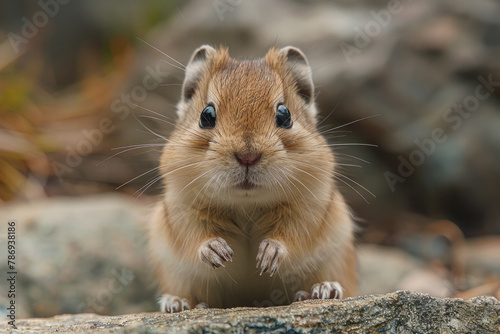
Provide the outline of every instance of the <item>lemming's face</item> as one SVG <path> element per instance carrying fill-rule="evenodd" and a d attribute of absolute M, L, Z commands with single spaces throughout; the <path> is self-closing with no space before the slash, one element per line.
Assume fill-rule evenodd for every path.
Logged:
<path fill-rule="evenodd" d="M 272 49 L 264 59 L 249 61 L 237 61 L 229 58 L 225 51 L 215 51 L 210 57 L 208 50 L 202 66 L 198 69 L 200 73 L 196 85 L 190 86 L 190 72 L 186 77 L 184 102 L 180 102 L 180 119 L 162 160 L 169 166 L 161 172 L 169 173 L 167 187 L 174 187 L 179 193 L 186 192 L 190 198 L 206 198 L 213 202 L 238 203 L 250 203 L 286 201 L 300 201 L 315 194 L 311 191 L 330 184 L 333 157 L 322 136 L 318 134 L 314 117 L 316 112 L 312 98 L 312 82 L 301 82 L 311 77 L 309 72 L 294 73 L 294 69 L 286 56 Z"/>

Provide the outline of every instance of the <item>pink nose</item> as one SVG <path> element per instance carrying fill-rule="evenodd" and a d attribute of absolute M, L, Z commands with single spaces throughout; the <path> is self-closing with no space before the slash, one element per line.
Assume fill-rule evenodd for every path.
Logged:
<path fill-rule="evenodd" d="M 262 155 L 261 153 L 250 153 L 246 152 L 244 153 L 235 153 L 236 160 L 242 165 L 245 166 L 249 166 L 253 165 L 259 161 Z"/>

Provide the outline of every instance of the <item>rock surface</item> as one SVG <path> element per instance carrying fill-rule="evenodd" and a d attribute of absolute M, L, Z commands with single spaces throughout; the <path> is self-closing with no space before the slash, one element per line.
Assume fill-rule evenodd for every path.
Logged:
<path fill-rule="evenodd" d="M 295 303 L 289 306 L 266 308 L 200 309 L 174 314 L 147 313 L 109 317 L 87 314 L 59 316 L 47 319 L 37 319 L 21 320 L 17 322 L 18 328 L 33 333 L 84 333 L 88 332 L 99 333 L 190 333 L 194 332 L 217 333 L 267 332 L 272 333 L 297 332 L 303 333 L 332 332 L 367 333 L 377 332 L 404 333 L 500 333 L 500 302 L 492 297 L 479 297 L 466 301 L 459 299 L 441 299 L 410 291 L 399 291 L 390 294 L 365 296 L 342 300 L 310 301 Z M 12 329 L 11 333 L 18 332 Z"/>
<path fill-rule="evenodd" d="M 0 211 L 0 217 L 16 221 L 17 247 L 16 254 L 18 270 L 16 304 L 18 318 L 45 317 L 67 313 L 95 313 L 111 315 L 153 311 L 157 309 L 154 295 L 155 291 L 147 260 L 145 227 L 152 205 L 143 198 L 140 203 L 127 196 L 111 194 L 78 198 L 54 198 L 32 202 L 21 202 L 4 205 Z M 7 261 L 0 261 L 0 291 L 6 291 Z M 7 294 L 1 293 L 0 298 L 0 314 L 3 319 L 8 302 Z M 5 258 L 7 234 L 2 232 L 0 236 L 1 257 Z"/>

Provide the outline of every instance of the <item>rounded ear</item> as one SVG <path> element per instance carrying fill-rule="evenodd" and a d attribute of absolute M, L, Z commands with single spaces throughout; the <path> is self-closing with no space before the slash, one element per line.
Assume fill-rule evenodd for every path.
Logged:
<path fill-rule="evenodd" d="M 185 77 L 183 85 L 182 94 L 182 99 L 186 102 L 190 100 L 193 96 L 197 88 L 200 79 L 204 71 L 207 67 L 206 66 L 207 61 L 216 53 L 216 50 L 212 47 L 208 45 L 204 45 L 195 50 L 185 70 Z"/>
<path fill-rule="evenodd" d="M 279 54 L 283 56 L 285 59 L 287 67 L 297 88 L 297 92 L 306 104 L 311 104 L 314 99 L 314 86 L 312 78 L 312 71 L 306 58 L 300 49 L 292 46 L 288 46 L 279 50 Z"/>

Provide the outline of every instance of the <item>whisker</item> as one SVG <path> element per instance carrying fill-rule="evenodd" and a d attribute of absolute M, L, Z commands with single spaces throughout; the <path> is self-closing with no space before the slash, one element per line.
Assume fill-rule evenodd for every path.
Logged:
<path fill-rule="evenodd" d="M 178 83 L 173 83 L 169 84 L 162 84 L 158 85 L 161 87 L 174 86 L 182 86 L 182 84 Z"/>
<path fill-rule="evenodd" d="M 132 104 L 133 106 L 144 110 L 149 112 L 166 119 L 169 119 L 169 117 L 160 113 L 154 111 L 150 109 L 136 104 Z"/>
<path fill-rule="evenodd" d="M 178 193 L 179 194 L 180 194 L 190 185 L 202 177 L 210 172 L 212 172 L 213 168 L 201 174 L 192 180 L 181 189 Z"/>
<path fill-rule="evenodd" d="M 174 64 L 163 59 L 160 59 L 160 61 L 164 62 L 173 67 L 179 69 L 183 71 L 185 71 L 185 69 Z"/>
<path fill-rule="evenodd" d="M 119 186 L 114 189 L 117 190 L 134 181 L 141 177 L 157 170 L 163 167 L 165 165 L 162 165 L 155 167 L 133 178 Z"/>
<path fill-rule="evenodd" d="M 145 41 L 139 37 L 136 38 L 138 39 L 144 43 L 162 54 L 170 59 L 175 62 L 183 68 L 185 69 L 187 67 L 181 63 L 167 54 L 149 43 Z"/>
<path fill-rule="evenodd" d="M 361 118 L 344 124 L 333 128 L 328 131 L 331 131 L 336 130 L 359 122 L 365 120 L 376 117 L 383 115 L 381 114 L 375 114 L 377 115 L 372 115 L 364 117 Z"/>
<path fill-rule="evenodd" d="M 220 192 L 222 185 L 219 181 L 222 175 L 220 172 L 217 178 L 214 182 L 214 183 L 219 184 L 219 187 L 217 189 L 217 193 L 221 193 Z M 210 197 L 210 200 L 208 206 L 207 212 L 207 216 L 210 217 L 210 212 L 211 204 L 214 196 L 215 190 Z"/>
<path fill-rule="evenodd" d="M 376 196 L 370 191 L 355 181 L 344 175 L 339 173 L 335 173 L 334 171 L 329 171 L 322 168 L 313 164 L 311 164 L 307 162 L 295 159 L 292 158 L 293 161 L 315 168 L 324 172 L 328 175 L 333 177 L 347 185 L 357 193 L 369 204 L 365 197 L 349 184 L 346 181 L 339 178 L 341 176 L 345 178 L 354 183 L 367 192 L 372 196 L 376 198 Z"/>
<path fill-rule="evenodd" d="M 345 178 L 352 182 L 367 192 L 375 198 L 376 198 L 376 195 L 375 195 L 365 187 L 345 175 L 338 173 L 337 172 L 336 176 L 340 176 Z"/>
<path fill-rule="evenodd" d="M 112 150 L 124 149 L 133 148 L 138 148 L 149 147 L 158 146 L 162 146 L 166 145 L 164 143 L 160 143 L 154 144 L 155 143 L 151 143 L 149 144 L 137 144 L 125 146 L 117 147 L 109 149 Z"/>
<path fill-rule="evenodd" d="M 293 185 L 297 190 L 298 192 L 302 197 L 304 201 L 304 202 L 308 202 L 308 200 L 304 194 L 302 192 L 295 184 L 296 183 L 291 182 L 288 176 L 289 175 L 298 181 L 291 173 L 287 174 L 285 173 L 283 174 L 288 181 L 287 187 L 289 188 L 292 195 L 293 195 L 293 191 L 291 189 L 288 185 L 289 184 Z M 311 216 L 315 217 L 315 215 L 311 210 L 310 206 L 306 206 Z M 302 215 L 302 219 L 305 219 L 305 214 L 300 211 Z M 319 203 L 320 203 L 316 196 L 314 195 L 313 195 Z M 296 203 L 299 203 L 297 198 L 294 196 L 296 199 Z M 307 233 L 310 233 L 308 232 L 310 231 L 306 230 Z"/>
<path fill-rule="evenodd" d="M 321 202 L 313 192 L 304 184 L 300 181 L 301 180 L 295 179 L 307 189 L 316 199 L 318 203 L 322 203 Z M 301 169 L 297 168 L 300 171 L 305 173 L 309 175 L 317 180 L 323 184 L 328 187 L 328 185 L 322 181 L 312 175 Z M 331 214 L 327 208 L 322 206 L 324 209 L 325 213 L 329 216 L 332 221 L 334 221 L 334 219 L 331 215 Z M 292 174 L 291 176 L 293 177 Z M 294 167 L 293 165 L 292 167 Z"/>
<path fill-rule="evenodd" d="M 349 122 L 345 124 L 329 129 L 321 131 L 315 132 L 311 132 L 310 134 L 297 138 L 291 140 L 283 143 L 285 145 L 298 142 L 309 138 L 312 138 L 329 133 L 333 133 L 334 131 L 344 127 L 364 120 L 382 115 L 380 114 L 376 114 L 378 115 L 373 115 L 367 116 L 357 120 Z M 377 146 L 370 144 L 366 144 L 366 146 Z"/>
<path fill-rule="evenodd" d="M 142 122 L 141 121 L 136 115 L 133 115 L 136 120 L 147 130 L 151 133 L 159 138 L 166 140 L 167 140 L 167 138 L 158 134 L 150 129 Z"/>
<path fill-rule="evenodd" d="M 292 203 L 289 198 L 287 193 L 280 181 L 280 179 L 273 173 L 271 169 L 270 168 L 269 173 L 274 180 L 277 185 L 281 188 L 286 198 L 287 202 Z"/>
<path fill-rule="evenodd" d="M 364 146 L 373 147 L 377 147 L 379 146 L 375 144 L 361 143 L 338 143 L 340 144 L 335 144 L 323 145 L 326 146 L 334 147 L 337 146 Z"/>
<path fill-rule="evenodd" d="M 217 171 L 221 169 L 219 168 L 218 168 L 214 171 L 215 168 L 211 168 L 208 172 L 209 172 L 213 171 L 214 175 L 206 182 L 204 186 L 200 189 L 188 208 L 188 212 L 189 211 L 196 201 L 196 200 L 205 188 L 209 188 L 207 187 L 212 183 L 214 179 L 217 175 Z M 198 206 L 198 211 L 200 210 L 201 202 L 200 202 Z"/>
<path fill-rule="evenodd" d="M 350 167 L 362 168 L 362 166 L 358 165 L 350 164 L 338 163 L 334 164 L 337 166 L 341 166 Z"/>
<path fill-rule="evenodd" d="M 145 146 L 141 145 L 142 146 L 138 146 L 132 147 L 135 145 L 129 146 L 127 149 L 127 146 L 119 148 L 112 148 L 111 150 L 126 148 L 126 149 L 120 152 L 114 154 L 110 156 L 96 164 L 96 166 L 98 166 L 112 158 L 124 153 L 126 153 L 126 152 L 138 149 L 150 147 L 161 147 L 165 145 L 163 144 L 145 144 Z"/>
<path fill-rule="evenodd" d="M 177 6 L 176 8 L 181 16 L 183 17 L 184 21 L 184 22 L 188 22 L 184 15 L 183 15 L 181 11 Z"/>
<path fill-rule="evenodd" d="M 115 189 L 117 190 L 128 184 L 141 177 L 145 175 L 163 167 L 167 165 L 168 164 L 164 164 L 156 167 L 139 175 L 119 186 Z M 206 161 L 212 160 L 214 159 L 207 159 L 184 165 L 168 172 L 163 176 L 166 176 L 176 171 L 198 164 L 202 163 Z"/>
<path fill-rule="evenodd" d="M 212 142 L 217 143 L 215 140 L 207 138 L 185 127 L 183 127 L 179 124 L 176 124 L 168 120 L 169 119 L 165 116 L 164 115 L 163 117 L 167 119 L 156 119 L 156 120 L 167 123 L 168 124 L 179 127 L 184 130 L 196 136 L 209 142 Z M 162 116 L 161 114 L 155 112 L 147 108 L 141 106 L 135 105 L 140 108 L 158 115 Z M 151 118 L 151 116 L 144 115 L 140 115 L 141 117 L 146 118 Z"/>
<path fill-rule="evenodd" d="M 308 172 L 303 170 L 300 168 L 294 166 L 290 166 L 290 167 L 295 168 L 295 169 L 308 175 L 315 179 L 324 185 L 328 187 L 328 185 L 323 181 L 319 179 L 313 175 L 309 173 Z"/>
<path fill-rule="evenodd" d="M 164 175 L 160 175 L 154 178 L 150 181 L 144 186 L 140 188 L 135 192 L 131 195 L 134 196 L 137 192 L 141 191 L 137 197 L 136 196 L 136 200 L 148 189 L 153 185 L 164 177 Z M 141 190 L 142 188 L 142 192 Z"/>
<path fill-rule="evenodd" d="M 353 159 L 358 160 L 365 163 L 370 164 L 372 163 L 368 161 L 358 157 L 351 155 L 348 154 L 335 152 L 334 155 L 337 155 L 346 156 Z"/>
<path fill-rule="evenodd" d="M 337 177 L 336 178 L 337 180 L 343 183 L 348 186 L 360 196 L 361 196 L 362 199 L 368 204 L 369 204 L 369 201 L 357 190 L 352 186 L 346 182 L 347 181 L 341 179 Z"/>
<path fill-rule="evenodd" d="M 320 125 L 332 115 L 335 111 L 339 105 L 340 103 L 338 102 L 335 107 L 331 110 L 327 116 L 320 121 L 317 125 L 318 126 Z"/>

